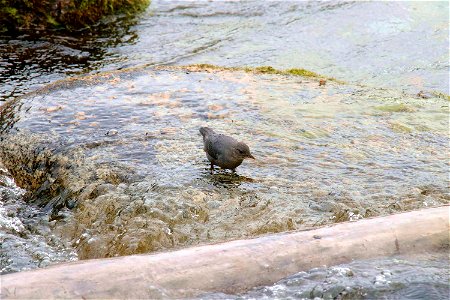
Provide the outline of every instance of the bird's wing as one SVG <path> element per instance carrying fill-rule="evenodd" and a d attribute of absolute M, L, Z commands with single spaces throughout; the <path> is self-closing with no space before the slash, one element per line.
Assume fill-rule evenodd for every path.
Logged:
<path fill-rule="evenodd" d="M 221 134 L 210 134 L 207 138 L 204 143 L 205 147 L 205 151 L 212 157 L 217 160 L 221 156 L 228 156 L 230 152 L 233 148 L 238 142 L 234 138 Z"/>
<path fill-rule="evenodd" d="M 219 148 L 217 147 L 217 143 L 215 143 L 214 138 L 215 137 L 209 137 L 204 140 L 204 150 L 213 158 L 217 160 L 220 152 L 219 153 Z"/>

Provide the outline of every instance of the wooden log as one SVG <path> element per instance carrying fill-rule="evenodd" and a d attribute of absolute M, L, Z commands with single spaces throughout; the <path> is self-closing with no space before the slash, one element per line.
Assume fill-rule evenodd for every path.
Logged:
<path fill-rule="evenodd" d="M 245 291 L 255 286 L 271 284 L 289 275 L 318 266 L 346 263 L 352 260 L 391 256 L 397 254 L 409 254 L 431 252 L 448 249 L 449 241 L 449 207 L 445 206 L 340 224 L 310 230 L 270 235 L 247 240 L 240 240 L 212 245 L 201 246 L 163 253 L 81 261 L 56 265 L 43 269 L 15 273 L 1 276 L 1 299 L 14 298 L 129 298 L 192 297 L 205 292 L 215 292 L 236 293 Z"/>

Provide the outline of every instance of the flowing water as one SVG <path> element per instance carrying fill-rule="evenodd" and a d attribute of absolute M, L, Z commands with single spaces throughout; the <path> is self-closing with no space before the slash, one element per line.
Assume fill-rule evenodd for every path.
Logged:
<path fill-rule="evenodd" d="M 0 265 L 2 274 L 20 270 L 24 270 L 47 266 L 52 263 L 69 261 L 78 259 L 76 253 L 70 245 L 66 244 L 59 238 L 52 234 L 49 225 L 47 215 L 37 208 L 26 204 L 22 199 L 26 191 L 18 187 L 11 178 L 11 175 L 2 167 L 0 170 L 0 235 L 1 246 L 2 250 L 0 254 Z"/>
<path fill-rule="evenodd" d="M 133 19 L 119 18 L 99 24 L 95 33 L 81 32 L 70 36 L 57 32 L 29 32 L 16 36 L 0 36 L 0 99 L 6 100 L 52 81 L 69 75 L 143 65 L 206 63 L 225 66 L 253 66 L 270 65 L 276 68 L 304 68 L 346 81 L 407 90 L 414 93 L 421 91 L 436 91 L 449 94 L 448 76 L 449 8 L 448 2 L 335 2 L 271 1 L 164 1 L 154 0 L 145 13 Z"/>
<path fill-rule="evenodd" d="M 60 82 L 6 104 L 1 115 L 2 119 L 0 152 L 6 165 L 20 186 L 28 190 L 28 198 L 48 213 L 55 232 L 70 239 L 80 258 L 91 258 L 139 253 L 206 242 L 221 241 L 375 216 L 448 203 L 446 184 L 448 163 L 446 159 L 448 101 L 440 98 L 423 99 L 396 92 L 349 86 L 331 82 L 321 88 L 316 80 L 299 77 L 194 68 L 161 67 L 118 72 Z M 204 124 L 248 142 L 258 160 L 243 163 L 237 176 L 221 172 L 210 176 L 198 129 Z M 67 211 L 76 207 L 73 214 Z"/>
<path fill-rule="evenodd" d="M 450 291 L 448 283 L 449 277 L 448 270 L 441 266 L 448 263 L 448 254 L 441 253 L 431 255 L 415 257 L 398 257 L 357 261 L 342 265 L 330 267 L 325 266 L 298 273 L 280 281 L 271 286 L 263 287 L 258 287 L 244 294 L 236 295 L 213 293 L 203 295 L 198 299 L 242 299 L 350 299 L 447 299 Z"/>
<path fill-rule="evenodd" d="M 3 164 L 0 182 L 1 268 L 4 273 L 45 266 L 55 262 L 143 253 L 354 220 L 448 203 L 448 100 L 437 92 L 448 93 L 448 3 L 334 2 L 154 2 L 139 20 L 118 19 L 120 26 L 105 25 L 95 34 L 72 37 L 51 33 L 1 38 L 0 91 L 4 100 L 0 114 L 0 154 Z M 222 171 L 210 176 L 198 128 L 206 125 L 247 142 L 258 160 L 244 162 L 235 176 Z M 190 63 L 209 63 L 226 66 L 253 66 L 270 65 L 280 68 L 306 68 L 347 81 L 343 84 L 328 79 L 325 85 L 319 85 L 318 79 L 207 67 L 181 67 Z M 377 275 L 377 265 L 392 265 L 392 259 L 374 261 L 361 261 L 342 267 L 366 270 L 370 276 L 338 280 L 337 287 L 351 282 L 369 296 L 378 291 L 367 290 L 365 280 Z M 399 265 L 399 273 L 410 274 L 415 269 L 431 269 L 439 274 L 423 280 L 438 285 L 448 279 L 447 265 L 424 259 L 412 267 Z M 295 276 L 301 284 L 292 289 L 292 297 L 321 283 L 333 269 L 325 268 Z M 247 297 L 283 297 L 266 291 L 287 289 L 289 278 L 273 287 L 251 291 Z M 71 74 L 89 75 L 46 84 Z M 387 290 L 385 295 L 410 295 L 399 290 Z M 407 277 L 400 276 L 399 283 L 409 286 Z"/>

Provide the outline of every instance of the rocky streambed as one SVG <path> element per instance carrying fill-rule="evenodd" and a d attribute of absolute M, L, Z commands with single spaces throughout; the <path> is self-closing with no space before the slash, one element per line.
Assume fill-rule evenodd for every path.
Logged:
<path fill-rule="evenodd" d="M 51 235 L 68 252 L 75 251 L 79 259 L 108 257 L 163 250 L 305 228 L 445 204 L 449 202 L 447 184 L 448 100 L 432 95 L 427 99 L 403 92 L 341 83 L 330 80 L 320 83 L 320 78 L 290 75 L 282 72 L 265 73 L 258 69 L 230 69 L 199 65 L 183 67 L 145 67 L 63 80 L 4 104 L 0 113 L 0 157 L 18 186 L 25 190 L 23 199 L 42 214 Z M 235 136 L 249 144 L 257 160 L 246 162 L 238 168 L 238 176 L 223 172 L 210 176 L 198 128 L 206 125 Z M 14 257 L 1 267 L 14 271 Z"/>

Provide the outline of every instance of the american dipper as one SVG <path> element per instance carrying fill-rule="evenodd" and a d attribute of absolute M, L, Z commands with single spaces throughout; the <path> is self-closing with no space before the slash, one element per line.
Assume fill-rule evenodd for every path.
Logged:
<path fill-rule="evenodd" d="M 232 137 L 221 134 L 217 134 L 213 129 L 206 127 L 201 127 L 199 130 L 203 137 L 204 150 L 208 159 L 211 163 L 211 174 L 213 174 L 214 168 L 214 164 L 224 169 L 230 169 L 235 173 L 235 168 L 239 166 L 245 158 L 249 158 L 256 159 L 251 154 L 248 146 L 244 142 L 239 142 Z"/>

